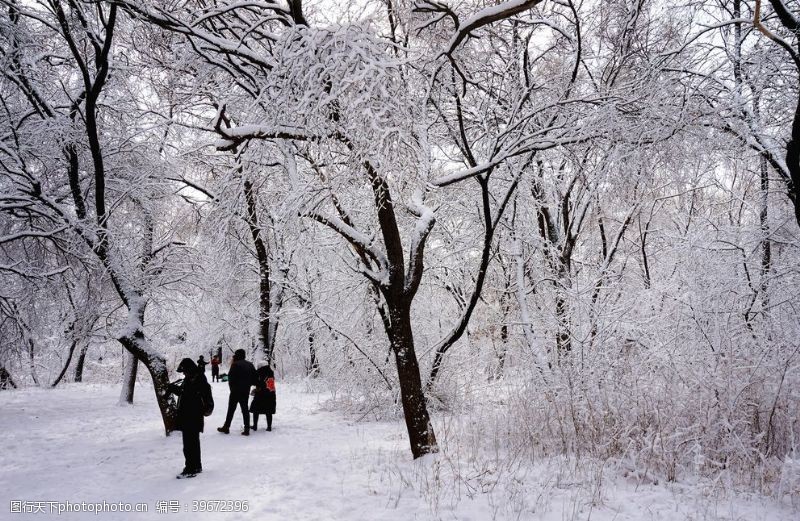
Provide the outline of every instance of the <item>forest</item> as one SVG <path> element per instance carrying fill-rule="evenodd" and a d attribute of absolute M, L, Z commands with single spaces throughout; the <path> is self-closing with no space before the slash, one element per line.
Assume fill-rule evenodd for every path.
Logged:
<path fill-rule="evenodd" d="M 399 421 L 403 429 L 401 460 L 437 458 L 451 462 L 456 479 L 475 485 L 483 465 L 499 475 L 532 461 L 601 462 L 648 484 L 703 479 L 800 505 L 800 3 L 796 0 L 207 0 L 0 0 L 0 395 L 92 385 L 112 385 L 122 405 L 155 396 L 146 413 L 159 420 L 160 437 L 176 429 L 176 399 L 167 391 L 181 358 L 221 355 L 225 366 L 236 348 L 275 367 L 276 378 L 327 393 L 326 407 L 360 423 Z"/>

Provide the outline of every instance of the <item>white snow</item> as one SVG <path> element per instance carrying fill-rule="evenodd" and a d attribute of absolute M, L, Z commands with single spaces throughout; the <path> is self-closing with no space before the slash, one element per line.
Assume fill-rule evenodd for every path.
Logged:
<path fill-rule="evenodd" d="M 227 384 L 213 384 L 217 406 L 201 438 L 204 472 L 193 480 L 174 479 L 183 464 L 180 434 L 164 438 L 152 392 L 143 382 L 137 387 L 137 406 L 117 407 L 118 386 L 68 384 L 54 390 L 28 389 L 0 392 L 0 519 L 138 519 L 349 520 L 510 519 L 554 521 L 567 519 L 584 520 L 782 520 L 799 519 L 792 507 L 767 497 L 711 494 L 709 488 L 689 483 L 660 485 L 642 484 L 599 465 L 576 466 L 558 459 L 540 462 L 535 468 L 520 467 L 505 476 L 479 467 L 472 447 L 444 447 L 443 453 L 412 462 L 402 421 L 356 423 L 341 414 L 322 410 L 328 395 L 308 392 L 304 383 L 279 383 L 278 407 L 273 432 L 257 431 L 247 438 L 238 434 L 241 418 L 236 415 L 230 436 L 215 432 L 225 413 Z M 147 502 L 148 514 L 9 514 L 11 500 L 91 502 Z M 248 500 L 248 513 L 188 513 L 183 510 L 195 500 Z M 156 501 L 179 500 L 181 512 L 156 514 Z M 444 440 L 448 429 L 464 423 L 435 421 L 439 437 Z"/>

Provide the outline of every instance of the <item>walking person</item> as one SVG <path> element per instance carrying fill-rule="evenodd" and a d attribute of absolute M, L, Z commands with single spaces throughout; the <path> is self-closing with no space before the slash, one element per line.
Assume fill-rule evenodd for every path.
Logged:
<path fill-rule="evenodd" d="M 196 363 L 199 369 L 202 373 L 205 373 L 205 365 L 206 367 L 207 363 L 205 360 L 203 355 L 200 355 Z"/>
<path fill-rule="evenodd" d="M 212 358 L 210 363 L 211 365 L 212 382 L 219 381 L 219 369 L 220 361 L 219 357 L 215 355 Z"/>
<path fill-rule="evenodd" d="M 274 372 L 268 364 L 258 366 L 257 375 L 257 382 L 253 394 L 253 399 L 250 406 L 250 411 L 252 414 L 252 427 L 253 431 L 257 431 L 258 419 L 260 414 L 266 415 L 267 425 L 266 431 L 272 431 L 272 418 L 275 413 L 276 407 L 276 400 Z"/>
<path fill-rule="evenodd" d="M 179 479 L 192 478 L 202 471 L 200 440 L 199 436 L 204 428 L 204 415 L 209 399 L 213 405 L 210 386 L 205 376 L 190 358 L 183 358 L 176 371 L 184 374 L 182 381 L 170 384 L 169 391 L 178 396 L 176 423 L 177 421 L 177 430 L 182 431 L 183 450 L 185 461 L 185 466 L 181 473 L 175 476 Z"/>
<path fill-rule="evenodd" d="M 237 404 L 240 407 L 244 424 L 244 428 L 241 434 L 248 437 L 250 428 L 249 421 L 248 403 L 251 386 L 255 384 L 257 376 L 256 370 L 252 363 L 245 359 L 246 355 L 244 349 L 239 349 L 234 352 L 233 360 L 228 375 L 228 381 L 230 393 L 225 424 L 217 429 L 221 433 L 229 434 L 229 430 Z"/>

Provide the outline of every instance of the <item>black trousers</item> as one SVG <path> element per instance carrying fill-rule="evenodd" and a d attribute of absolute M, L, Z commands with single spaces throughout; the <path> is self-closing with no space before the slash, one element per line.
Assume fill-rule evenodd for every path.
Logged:
<path fill-rule="evenodd" d="M 183 450 L 185 458 L 185 468 L 189 471 L 196 471 L 202 469 L 201 459 L 200 436 L 199 431 L 182 430 Z"/>
<path fill-rule="evenodd" d="M 271 430 L 272 422 L 272 418 L 273 414 L 265 413 L 267 420 L 267 428 Z M 259 414 L 255 413 L 253 413 L 253 418 L 252 425 L 254 429 L 256 429 L 258 424 L 258 420 Z"/>
<path fill-rule="evenodd" d="M 229 396 L 228 406 L 225 424 L 226 429 L 230 427 L 237 404 L 240 406 L 245 430 L 249 430 L 249 423 L 248 400 L 249 394 L 246 390 L 245 392 L 231 392 Z"/>

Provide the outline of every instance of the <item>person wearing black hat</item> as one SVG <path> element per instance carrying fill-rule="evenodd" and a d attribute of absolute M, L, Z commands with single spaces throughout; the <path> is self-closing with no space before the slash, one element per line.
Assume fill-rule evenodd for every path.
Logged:
<path fill-rule="evenodd" d="M 245 360 L 246 354 L 244 349 L 239 349 L 234 352 L 233 359 L 228 375 L 228 381 L 230 392 L 227 412 L 225 424 L 216 430 L 225 434 L 229 434 L 229 430 L 237 404 L 240 407 L 243 418 L 244 428 L 241 434 L 248 437 L 250 428 L 248 406 L 249 395 L 251 386 L 255 385 L 257 377 L 256 370 L 252 363 Z"/>
<path fill-rule="evenodd" d="M 204 430 L 204 410 L 203 399 L 211 393 L 210 386 L 205 376 L 191 358 L 183 358 L 176 371 L 184 374 L 183 380 L 170 384 L 169 391 L 178 396 L 177 411 L 177 430 L 182 431 L 183 451 L 185 458 L 185 466 L 182 472 L 175 477 L 179 479 L 194 477 L 202 471 L 200 441 L 199 434 Z"/>

